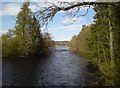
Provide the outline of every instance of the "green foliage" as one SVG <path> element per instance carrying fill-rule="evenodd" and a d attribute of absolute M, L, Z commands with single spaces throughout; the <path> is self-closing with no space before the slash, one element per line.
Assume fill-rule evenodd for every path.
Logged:
<path fill-rule="evenodd" d="M 46 37 L 44 37 L 44 36 L 41 32 L 40 28 L 40 24 L 38 20 L 37 20 L 35 16 L 33 16 L 31 10 L 29 8 L 29 2 L 24 2 L 26 3 L 23 3 L 21 10 L 18 14 L 16 23 L 15 30 L 10 29 L 7 34 L 2 35 L 2 41 L 3 41 L 2 43 L 3 47 L 2 51 L 3 57 L 19 57 L 34 55 L 38 55 L 47 54 L 49 52 L 48 48 L 54 45 L 50 44 L 53 42 L 50 36 Z"/>
<path fill-rule="evenodd" d="M 120 10 L 119 7 L 120 9 L 120 3 L 119 1 L 119 5 L 115 7 L 116 6 L 111 7 L 112 15 L 111 13 L 112 18 L 111 21 L 112 19 L 113 30 L 114 34 L 113 32 L 114 38 L 114 57 L 115 69 L 116 71 L 115 74 L 116 72 L 115 76 L 114 81 L 115 79 L 115 84 L 116 86 L 120 86 L 120 64 L 119 66 L 120 62 L 120 12 L 119 14 Z"/>
<path fill-rule="evenodd" d="M 88 55 L 88 50 L 87 41 L 90 36 L 90 26 L 83 26 L 82 30 L 81 31 L 77 36 L 73 36 L 71 42 L 70 40 L 69 46 L 70 50 L 75 51 L 73 52 L 77 52 L 81 55 L 85 57 L 89 56 Z"/>
<path fill-rule="evenodd" d="M 113 7 L 112 5 L 110 8 L 109 6 L 103 6 L 104 5 L 96 6 L 94 9 L 95 9 L 96 12 L 97 12 L 95 16 L 94 19 L 96 19 L 95 24 L 92 25 L 91 27 L 91 33 L 93 34 L 91 36 L 89 40 L 89 51 L 90 53 L 89 53 L 89 58 L 91 60 L 91 62 L 96 63 L 97 66 L 98 66 L 99 69 L 100 69 L 101 73 L 105 76 L 106 85 L 111 85 L 111 86 L 116 85 L 115 79 L 116 80 L 116 78 L 118 78 L 118 76 L 116 76 L 116 72 L 119 72 L 116 70 L 119 67 L 117 64 L 120 63 L 119 61 L 117 61 L 119 59 L 119 55 L 118 53 L 120 49 L 120 47 L 119 47 L 119 41 L 120 41 L 119 37 L 118 36 L 119 34 L 120 25 L 118 23 L 120 23 L 120 22 L 118 22 L 118 16 L 116 16 L 116 14 L 118 15 L 119 13 L 114 13 L 114 11 L 116 12 L 117 11 L 119 10 L 117 9 L 118 7 Z M 114 45 L 113 46 L 114 49 L 113 49 L 113 52 L 114 52 L 114 57 L 112 61 L 110 52 L 112 52 L 110 51 L 110 47 L 111 45 L 110 45 L 110 41 L 111 41 L 110 34 L 111 31 L 109 29 L 110 28 L 110 25 L 109 25 L 109 19 L 112 19 L 110 20 L 112 24 L 112 32 L 113 32 L 113 41 L 112 41 Z M 116 67 L 113 67 L 114 64 L 117 65 Z M 118 62 L 117 64 L 115 63 L 117 61 Z M 118 23 L 114 22 L 117 21 Z M 111 12 L 111 14 L 109 14 Z"/>
<path fill-rule="evenodd" d="M 11 38 L 10 38 L 9 34 L 5 34 L 3 35 L 2 36 L 2 56 L 4 57 L 8 57 L 17 56 L 19 54 L 18 49 L 18 41 L 17 37 Z"/>
<path fill-rule="evenodd" d="M 70 51 L 71 50 L 76 52 L 77 50 L 77 48 L 76 43 L 77 45 L 76 41 L 77 37 L 78 36 L 74 35 L 71 40 L 69 44 Z"/>
<path fill-rule="evenodd" d="M 120 3 L 118 6 L 100 5 L 95 6 L 94 9 L 96 12 L 94 19 L 95 19 L 94 24 L 91 24 L 90 30 L 87 32 L 84 31 L 86 30 L 82 30 L 77 36 L 73 36 L 73 37 L 69 45 L 71 50 L 76 51 L 81 54 L 85 55 L 89 55 L 87 57 L 89 61 L 90 62 L 97 66 L 97 67 L 102 75 L 99 79 L 95 80 L 97 81 L 98 80 L 102 82 L 104 82 L 105 85 L 112 86 L 120 86 L 120 66 L 120 53 L 119 55 L 120 49 L 120 29 L 120 9 Z M 113 58 L 111 58 L 111 46 L 113 47 Z M 111 41 L 112 43 L 113 41 L 113 45 L 111 45 Z M 112 38 L 111 35 L 111 31 L 112 33 Z M 112 28 L 112 30 L 109 29 Z M 111 26 L 110 24 L 111 22 Z M 86 39 L 87 37 L 87 41 Z M 90 34 L 87 34 L 88 33 Z M 86 52 L 87 51 L 89 52 Z"/>
<path fill-rule="evenodd" d="M 55 47 L 55 42 L 52 40 L 51 35 L 51 34 L 47 32 L 46 31 L 43 35 L 46 48 L 47 47 Z"/>

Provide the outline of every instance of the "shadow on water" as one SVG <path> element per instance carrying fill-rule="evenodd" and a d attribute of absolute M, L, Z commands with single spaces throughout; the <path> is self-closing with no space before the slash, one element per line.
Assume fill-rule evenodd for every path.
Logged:
<path fill-rule="evenodd" d="M 2 63 L 2 70 L 3 74 L 2 77 L 3 82 L 2 80 L 4 86 L 20 86 L 18 85 L 27 86 L 83 86 L 87 85 L 86 78 L 87 77 L 86 74 L 87 69 L 86 68 L 86 64 L 85 60 L 80 57 L 77 55 L 69 51 L 68 48 L 63 48 L 65 47 L 59 48 L 61 47 L 57 48 L 56 49 L 56 50 L 48 56 L 44 57 L 37 56 L 26 58 L 3 58 Z"/>
<path fill-rule="evenodd" d="M 3 85 L 11 86 L 12 85 L 36 85 L 37 80 L 36 78 L 36 74 L 37 68 L 36 70 L 38 63 L 38 59 L 32 58 L 13 58 L 15 59 L 11 58 L 6 58 L 2 60 L 2 62 L 3 66 L 2 64 L 3 72 L 2 70 L 3 74 L 2 76 L 3 78 Z M 33 80 L 35 81 L 30 81 Z M 33 59 L 35 60 L 32 60 Z"/>

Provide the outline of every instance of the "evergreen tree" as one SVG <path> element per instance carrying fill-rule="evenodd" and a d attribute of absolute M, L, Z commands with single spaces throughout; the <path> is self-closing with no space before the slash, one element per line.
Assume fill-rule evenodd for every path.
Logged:
<path fill-rule="evenodd" d="M 28 48 L 29 45 L 28 44 L 27 39 L 29 31 L 31 28 L 32 13 L 30 9 L 29 8 L 29 2 L 24 2 L 26 3 L 23 3 L 21 10 L 18 14 L 15 29 L 16 27 L 16 36 L 18 36 L 21 40 L 19 43 L 19 50 L 21 55 L 27 55 L 29 51 Z"/>
<path fill-rule="evenodd" d="M 42 34 L 41 32 L 40 25 L 39 21 L 36 19 L 35 15 L 33 15 L 31 10 L 29 8 L 30 2 L 28 1 L 26 2 L 24 2 L 19 13 L 18 14 L 16 23 L 15 30 L 9 30 L 7 34 L 4 34 L 2 37 L 3 41 L 2 43 L 3 47 L 2 51 L 3 49 L 3 57 L 11 57 L 18 56 L 22 57 L 21 56 L 39 55 L 46 54 L 44 55 L 48 54 L 49 50 L 49 47 L 53 47 L 53 41 L 50 35 L 46 33 L 47 35 L 47 36 Z"/>
<path fill-rule="evenodd" d="M 112 19 L 111 17 L 113 29 L 114 41 L 113 42 L 114 46 L 113 44 L 114 50 L 114 58 L 115 68 L 114 66 L 115 72 L 115 78 L 114 81 L 115 79 L 115 84 L 116 86 L 120 86 L 120 64 L 119 66 L 120 62 L 120 52 L 119 54 L 120 50 L 120 12 L 119 14 L 120 10 L 119 7 L 120 9 L 120 2 L 117 3 L 119 3 L 118 6 L 112 6 L 111 9 L 111 15 Z"/>
<path fill-rule="evenodd" d="M 109 32 L 110 34 L 109 27 L 109 16 L 108 18 L 109 12 L 109 8 L 108 6 L 100 5 L 98 6 L 97 6 L 94 8 L 97 13 L 96 14 L 94 17 L 95 20 L 96 18 L 95 24 L 92 25 L 91 30 L 92 35 L 90 41 L 90 57 L 91 61 L 97 65 L 101 72 L 105 77 L 104 77 L 106 80 L 107 85 L 113 85 L 113 80 L 112 80 L 114 72 L 112 67 L 111 69 L 111 67 L 112 63 L 111 65 L 110 50 L 110 37 Z"/>
<path fill-rule="evenodd" d="M 22 39 L 19 43 L 20 47 L 19 46 L 19 50 L 21 54 L 22 55 L 35 54 L 39 54 L 43 52 L 44 45 L 43 42 L 42 34 L 41 34 L 39 21 L 37 20 L 35 16 L 32 16 L 32 12 L 29 8 L 29 2 L 25 2 L 22 7 L 20 12 L 19 13 L 17 17 L 16 28 L 16 36 L 18 36 Z"/>
<path fill-rule="evenodd" d="M 16 35 L 18 35 L 23 36 L 21 35 L 25 36 L 28 32 L 29 29 L 30 31 L 29 27 L 30 28 L 31 21 L 32 17 L 31 19 L 32 15 L 32 11 L 29 9 L 29 5 L 30 3 L 29 2 L 25 2 L 25 4 L 24 2 L 21 8 L 21 10 L 18 14 L 16 24 Z"/>
<path fill-rule="evenodd" d="M 32 21 L 30 27 L 29 33 L 28 34 L 28 38 L 27 36 L 28 39 L 27 40 L 28 44 L 27 42 L 28 46 L 28 49 L 30 53 L 39 54 L 43 52 L 44 52 L 43 49 L 44 47 L 45 49 L 44 45 L 44 41 L 43 36 L 40 30 L 40 26 L 39 22 L 34 15 L 33 18 L 31 21 Z"/>
<path fill-rule="evenodd" d="M 102 5 L 98 5 L 94 7 L 94 9 L 96 13 L 94 17 L 95 21 L 94 20 L 94 24 L 91 25 L 90 30 L 89 32 L 88 30 L 88 36 L 86 31 L 82 30 L 79 34 L 79 35 L 73 37 L 69 45 L 71 50 L 76 51 L 81 54 L 86 50 L 89 55 L 88 57 L 90 62 L 94 64 L 98 69 L 97 79 L 95 80 L 97 84 L 102 85 L 107 85 L 111 86 L 116 85 L 118 86 L 120 81 L 120 75 L 119 77 L 120 71 L 120 65 L 119 67 L 120 59 L 120 53 L 119 55 L 120 49 L 120 36 L 119 38 L 120 32 L 120 12 L 120 4 L 117 5 L 119 6 Z M 88 42 L 85 42 L 85 37 L 88 39 Z M 82 35 L 86 35 L 87 36 L 82 37 Z M 85 45 L 89 47 L 90 48 L 86 48 Z M 103 84 L 100 83 L 102 82 Z"/>
<path fill-rule="evenodd" d="M 96 12 L 96 16 L 95 14 L 94 19 L 96 19 L 95 24 L 94 23 L 91 27 L 91 34 L 92 32 L 91 38 L 89 42 L 90 56 L 91 62 L 96 63 L 96 64 L 100 70 L 104 77 L 106 85 L 116 85 L 116 79 L 120 78 L 118 75 L 116 77 L 116 72 L 118 72 L 118 73 L 120 72 L 115 69 L 119 69 L 117 64 L 120 63 L 118 57 L 119 59 L 119 55 L 118 53 L 120 49 L 119 44 L 119 40 L 120 42 L 118 35 L 119 37 L 119 26 L 120 28 L 119 22 L 120 24 L 118 9 L 116 9 L 120 6 L 112 6 L 106 5 L 108 6 L 103 5 L 99 5 L 94 8 Z M 115 63 L 116 62 L 118 63 Z"/>

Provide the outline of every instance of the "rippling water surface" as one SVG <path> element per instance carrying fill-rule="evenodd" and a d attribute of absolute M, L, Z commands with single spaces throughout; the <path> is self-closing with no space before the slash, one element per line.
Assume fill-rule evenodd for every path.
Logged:
<path fill-rule="evenodd" d="M 87 77 L 86 73 L 87 73 L 86 63 L 84 59 L 73 53 L 69 51 L 69 49 L 65 47 L 58 47 L 60 48 L 56 48 L 56 50 L 47 57 L 34 57 L 26 58 L 4 59 L 2 61 L 3 67 L 2 65 L 3 71 L 3 76 L 2 74 L 3 84 L 5 86 L 21 86 L 19 85 L 26 86 L 86 86 L 87 84 Z"/>

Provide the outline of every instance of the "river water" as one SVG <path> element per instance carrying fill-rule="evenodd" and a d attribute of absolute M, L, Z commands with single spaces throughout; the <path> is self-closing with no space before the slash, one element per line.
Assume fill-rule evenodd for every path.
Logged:
<path fill-rule="evenodd" d="M 82 58 L 76 54 L 73 53 L 68 50 L 68 48 L 64 47 L 58 47 L 60 48 L 56 48 L 56 50 L 47 57 L 32 57 L 26 58 L 4 59 L 2 61 L 2 80 L 3 86 L 84 86 L 88 85 L 88 77 L 87 72 L 86 63 L 85 59 Z"/>

